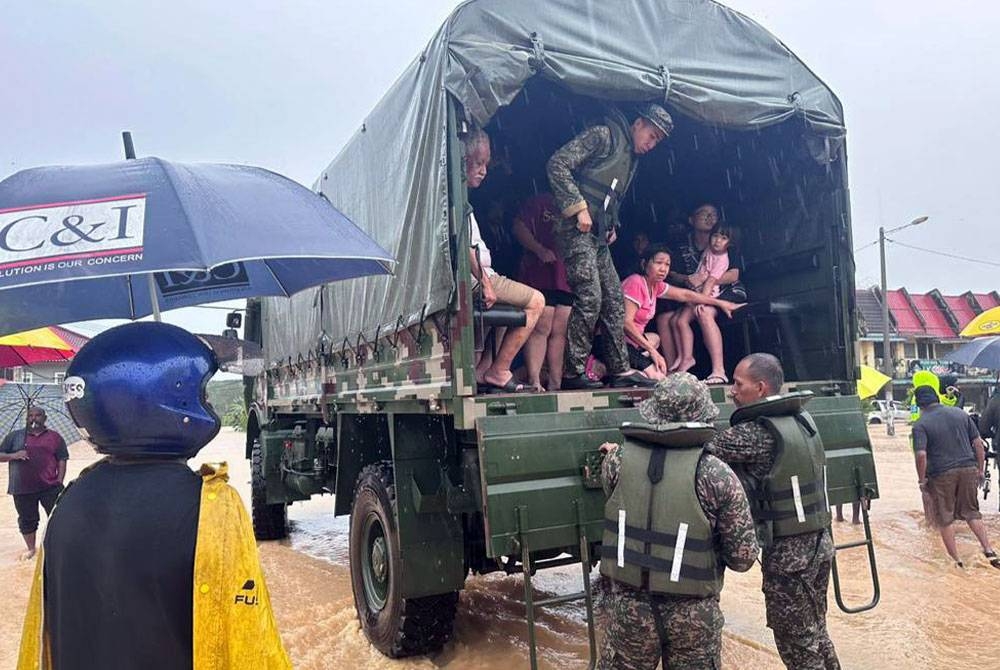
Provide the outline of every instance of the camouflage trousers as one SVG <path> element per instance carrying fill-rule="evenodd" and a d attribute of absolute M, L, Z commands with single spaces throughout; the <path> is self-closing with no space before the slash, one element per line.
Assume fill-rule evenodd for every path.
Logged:
<path fill-rule="evenodd" d="M 650 595 L 616 583 L 613 587 L 607 614 L 607 625 L 597 670 L 654 670 L 662 657 L 663 669 L 716 670 L 721 667 L 721 644 L 724 619 L 717 597 L 701 598 Z"/>
<path fill-rule="evenodd" d="M 799 536 L 778 540 L 770 555 L 764 558 L 762 588 L 765 598 L 767 626 L 771 628 L 779 655 L 787 668 L 798 670 L 840 670 L 840 665 L 826 626 L 827 596 L 833 551 L 829 533 L 824 532 L 809 537 Z"/>
<path fill-rule="evenodd" d="M 564 375 L 577 376 L 584 373 L 587 358 L 593 346 L 595 325 L 601 323 L 605 334 L 606 351 L 600 353 L 610 375 L 625 372 L 629 367 L 624 335 L 624 299 L 620 280 L 607 245 L 599 244 L 595 235 L 579 232 L 573 219 L 566 219 L 556 224 L 555 229 L 557 242 L 566 267 L 567 279 L 575 298 L 568 323 Z"/>

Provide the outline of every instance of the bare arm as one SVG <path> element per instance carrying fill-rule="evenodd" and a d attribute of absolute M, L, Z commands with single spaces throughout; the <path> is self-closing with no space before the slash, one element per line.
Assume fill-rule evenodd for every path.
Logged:
<path fill-rule="evenodd" d="M 483 300 L 487 309 L 491 308 L 496 302 L 496 295 L 489 277 L 488 273 L 484 272 L 474 248 L 470 248 L 470 268 L 474 277 L 478 280 L 483 291 Z"/>
<path fill-rule="evenodd" d="M 61 485 L 64 481 L 65 477 L 67 468 L 67 460 L 59 460 L 57 463 L 57 470 L 58 480 Z"/>
<path fill-rule="evenodd" d="M 740 273 L 738 268 L 730 267 L 726 272 L 721 275 L 718 281 L 720 285 L 732 284 L 739 280 Z"/>
<path fill-rule="evenodd" d="M 732 312 L 743 306 L 737 304 L 722 300 L 695 291 L 674 286 L 671 286 L 666 297 L 684 303 L 688 303 L 708 305 L 719 308 L 728 316 L 732 317 Z"/>
<path fill-rule="evenodd" d="M 520 218 L 515 218 L 513 225 L 513 231 L 516 238 L 523 248 L 532 253 L 544 263 L 548 263 L 555 262 L 556 258 L 555 254 L 549 249 L 539 243 L 527 226 Z"/>
<path fill-rule="evenodd" d="M 915 451 L 915 465 L 919 483 L 923 485 L 926 481 L 927 458 L 926 451 Z"/>
<path fill-rule="evenodd" d="M 975 452 L 977 464 L 977 469 L 982 477 L 985 473 L 985 446 L 981 437 L 976 437 L 972 442 L 972 446 Z"/>

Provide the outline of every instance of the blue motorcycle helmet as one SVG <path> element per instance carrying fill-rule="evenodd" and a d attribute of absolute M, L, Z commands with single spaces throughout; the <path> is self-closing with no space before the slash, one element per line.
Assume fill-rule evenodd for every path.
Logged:
<path fill-rule="evenodd" d="M 73 420 L 99 452 L 118 456 L 164 458 L 190 458 L 218 434 L 221 420 L 206 399 L 206 385 L 218 368 L 218 361 L 212 350 L 196 336 L 177 326 L 156 322 L 135 322 L 112 328 L 98 335 L 80 349 L 69 366 L 64 384 L 65 399 Z"/>

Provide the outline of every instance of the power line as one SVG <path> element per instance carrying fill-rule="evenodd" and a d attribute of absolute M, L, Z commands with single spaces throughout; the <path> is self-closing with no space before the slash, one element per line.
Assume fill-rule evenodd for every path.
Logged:
<path fill-rule="evenodd" d="M 903 247 L 928 253 L 935 255 L 963 261 L 996 267 L 1000 267 L 1000 263 L 977 259 L 926 248 L 916 246 L 886 238 L 889 242 Z"/>

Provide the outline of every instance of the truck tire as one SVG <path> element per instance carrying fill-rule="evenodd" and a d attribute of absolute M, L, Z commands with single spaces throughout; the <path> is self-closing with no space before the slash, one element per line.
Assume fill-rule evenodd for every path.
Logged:
<path fill-rule="evenodd" d="M 392 464 L 387 461 L 366 466 L 359 475 L 356 484 L 350 524 L 350 566 L 352 587 L 357 614 L 368 639 L 382 653 L 392 658 L 437 652 L 451 638 L 458 597 L 457 592 L 418 598 L 401 598 L 400 593 L 401 563 L 395 513 L 395 494 Z"/>
<path fill-rule="evenodd" d="M 254 439 L 251 455 L 251 508 L 254 533 L 257 540 L 273 540 L 285 538 L 288 534 L 287 515 L 287 503 L 268 504 L 266 496 L 266 483 L 263 468 L 262 448 L 259 439 Z"/>

